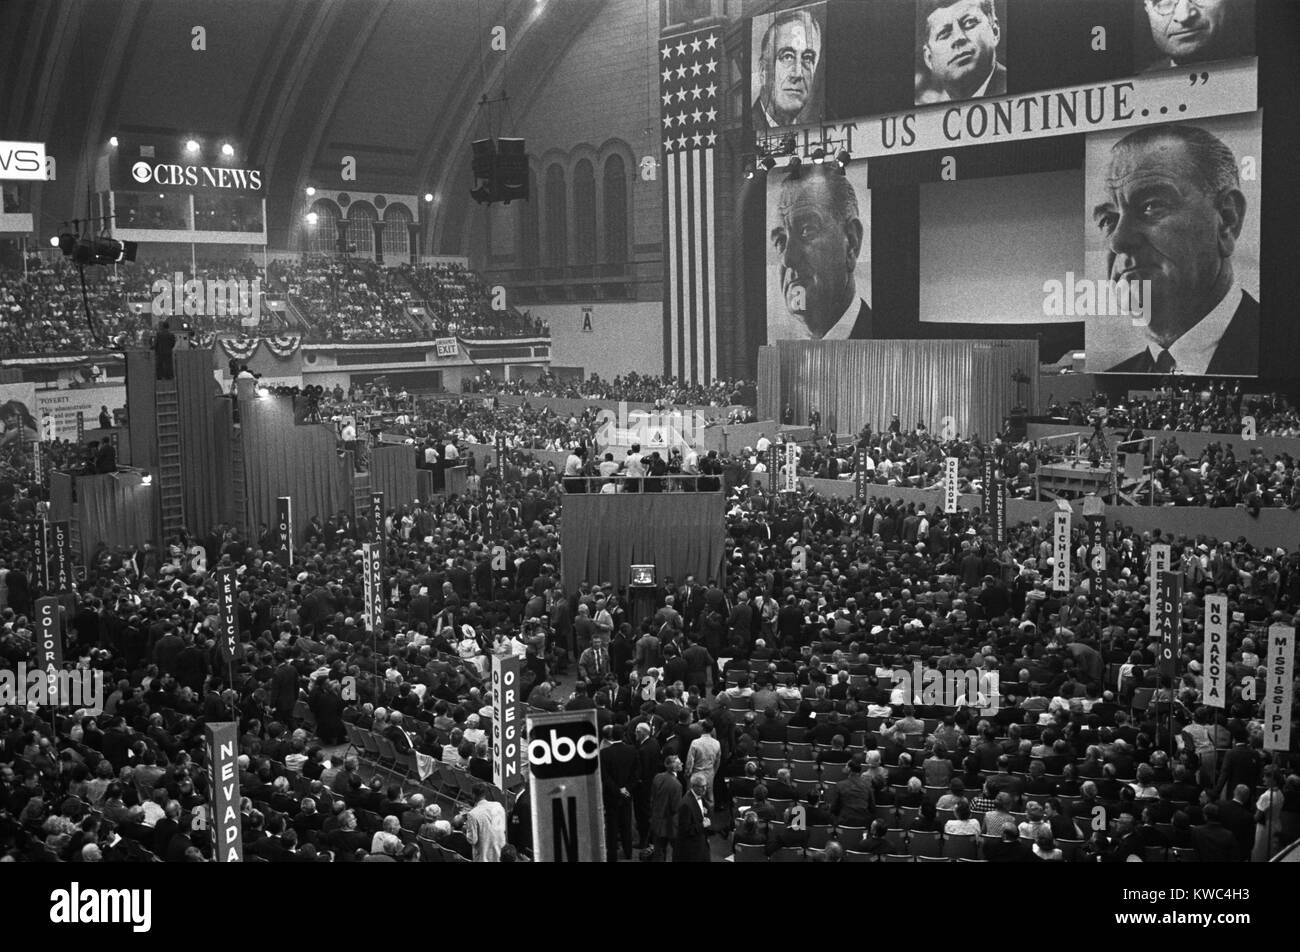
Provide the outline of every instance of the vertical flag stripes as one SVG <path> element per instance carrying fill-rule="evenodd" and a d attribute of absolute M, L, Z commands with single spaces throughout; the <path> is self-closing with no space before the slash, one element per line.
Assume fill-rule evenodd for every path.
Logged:
<path fill-rule="evenodd" d="M 664 373 L 694 383 L 708 383 L 718 378 L 718 357 L 714 170 L 719 121 L 722 34 L 716 29 L 707 29 L 660 39 L 661 112 L 668 250 L 664 316 Z"/>

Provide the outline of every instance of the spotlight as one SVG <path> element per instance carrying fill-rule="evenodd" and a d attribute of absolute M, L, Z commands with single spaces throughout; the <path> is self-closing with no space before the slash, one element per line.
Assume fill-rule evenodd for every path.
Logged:
<path fill-rule="evenodd" d="M 136 261 L 137 243 L 128 241 L 124 242 L 106 237 L 81 237 L 65 233 L 58 238 L 59 246 L 65 256 L 70 255 L 75 263 L 81 265 L 89 264 L 100 265 L 116 263 L 124 261 L 131 262 Z"/>
<path fill-rule="evenodd" d="M 200 148 L 199 143 L 193 139 L 189 139 L 185 144 L 185 148 L 187 152 L 197 152 Z"/>
<path fill-rule="evenodd" d="M 257 387 L 256 391 L 259 398 L 269 398 L 270 392 L 268 388 L 259 384 Z"/>
<path fill-rule="evenodd" d="M 308 213 L 305 217 L 306 222 L 310 225 L 316 225 L 318 221 L 318 214 L 314 211 Z"/>
<path fill-rule="evenodd" d="M 53 235 L 50 239 L 50 243 L 51 247 L 58 248 L 60 245 L 60 239 L 58 235 Z"/>
<path fill-rule="evenodd" d="M 787 168 L 791 175 L 798 173 L 802 165 L 802 161 L 798 155 L 790 157 Z"/>
<path fill-rule="evenodd" d="M 118 147 L 119 141 L 116 136 L 111 136 L 109 140 L 109 145 L 114 148 Z"/>
<path fill-rule="evenodd" d="M 755 166 L 752 159 L 745 162 L 744 171 L 744 178 L 751 181 L 755 176 Z"/>
<path fill-rule="evenodd" d="M 846 150 L 842 149 L 837 155 L 835 160 L 842 170 L 847 165 L 850 159 L 850 153 Z"/>
<path fill-rule="evenodd" d="M 311 197 L 316 194 L 316 190 L 313 186 L 308 186 L 305 190 L 306 196 Z"/>
<path fill-rule="evenodd" d="M 769 155 L 762 158 L 758 164 L 765 172 L 769 172 L 776 166 L 776 159 Z"/>
<path fill-rule="evenodd" d="M 826 158 L 826 151 L 821 147 L 814 149 L 811 153 L 811 159 L 814 164 L 822 164 Z"/>
<path fill-rule="evenodd" d="M 434 199 L 434 195 L 430 192 L 426 192 L 423 196 L 424 201 L 427 203 L 432 203 Z"/>
<path fill-rule="evenodd" d="M 227 157 L 230 157 L 234 155 L 234 147 L 229 143 L 224 143 L 221 147 L 222 154 Z"/>
<path fill-rule="evenodd" d="M 141 481 L 142 484 L 147 486 L 152 484 L 152 474 L 147 473 L 142 476 Z"/>

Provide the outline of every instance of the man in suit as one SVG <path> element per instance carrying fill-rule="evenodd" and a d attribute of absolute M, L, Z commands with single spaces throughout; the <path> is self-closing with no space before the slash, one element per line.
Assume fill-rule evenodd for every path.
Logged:
<path fill-rule="evenodd" d="M 1251 802 L 1251 788 L 1241 783 L 1234 788 L 1232 799 L 1219 804 L 1220 821 L 1233 835 L 1236 841 L 1239 857 L 1244 860 L 1251 855 L 1255 834 L 1254 808 Z"/>
<path fill-rule="evenodd" d="M 1201 862 L 1235 862 L 1241 860 L 1237 840 L 1229 829 L 1220 822 L 1220 809 L 1218 804 L 1211 803 L 1204 807 L 1205 824 L 1191 828 L 1192 841 Z"/>
<path fill-rule="evenodd" d="M 821 28 L 813 12 L 807 8 L 777 13 L 764 34 L 757 53 L 760 90 L 751 108 L 752 125 L 756 132 L 820 120 L 820 100 L 816 84 L 822 44 Z"/>
<path fill-rule="evenodd" d="M 650 785 L 650 831 L 654 852 L 653 861 L 667 861 L 677 837 L 677 821 L 682 802 L 682 787 L 678 777 L 682 768 L 681 759 L 674 755 L 667 758 L 664 770 L 654 775 Z"/>
<path fill-rule="evenodd" d="M 778 206 L 778 219 L 770 237 L 778 260 L 783 298 L 789 315 L 806 328 L 809 339 L 819 340 L 871 339 L 871 307 L 857 295 L 855 271 L 865 234 L 856 193 L 851 183 L 834 163 L 803 166 L 789 175 L 781 185 Z"/>
<path fill-rule="evenodd" d="M 284 723 L 292 723 L 293 712 L 298 696 L 299 672 L 292 662 L 297 653 L 297 648 L 289 648 L 287 656 L 273 672 L 271 687 L 271 696 L 275 709 L 277 719 Z"/>
<path fill-rule="evenodd" d="M 952 101 L 1005 95 L 1007 91 L 1007 70 L 997 59 L 997 48 L 1001 38 L 1001 31 L 992 0 L 926 0 L 918 5 L 917 18 L 918 42 L 928 75 L 917 77 L 916 103 Z"/>
<path fill-rule="evenodd" d="M 1161 56 L 1148 70 L 1179 68 L 1192 64 L 1239 57 L 1253 53 L 1253 24 L 1250 13 L 1251 5 L 1235 0 L 1197 0 L 1193 3 L 1182 0 L 1145 0 L 1144 4 L 1150 27 L 1151 37 Z"/>
<path fill-rule="evenodd" d="M 631 859 L 633 842 L 632 837 L 633 815 L 632 803 L 633 789 L 638 783 L 638 752 L 623 741 L 622 733 L 611 724 L 602 728 L 602 746 L 599 754 L 604 812 L 607 862 L 617 862 L 620 843 L 625 861 Z"/>
<path fill-rule="evenodd" d="M 1246 200 L 1241 190 L 1237 161 L 1231 149 L 1213 134 L 1185 123 L 1142 127 L 1114 144 L 1107 176 L 1108 199 L 1094 208 L 1094 220 L 1107 240 L 1109 278 L 1121 286 L 1140 281 L 1142 289 L 1140 316 L 1148 342 L 1140 352 L 1109 368 L 1109 372 L 1205 375 L 1255 375 L 1259 365 L 1259 305 L 1236 281 L 1232 259 L 1246 216 Z M 1159 203 L 1160 214 L 1149 214 L 1152 203 Z"/>
<path fill-rule="evenodd" d="M 153 348 L 155 357 L 156 378 L 160 380 L 169 380 L 174 378 L 173 361 L 173 352 L 177 339 L 170 329 L 170 321 L 164 320 L 160 325 L 155 335 Z"/>
<path fill-rule="evenodd" d="M 673 862 L 710 862 L 708 839 L 711 822 L 706 801 L 709 785 L 707 778 L 700 773 L 691 778 L 689 792 L 683 798 L 677 814 L 677 835 Z"/>
<path fill-rule="evenodd" d="M 661 756 L 659 744 L 653 736 L 653 730 L 650 722 L 642 720 L 635 727 L 635 749 L 637 760 L 636 782 L 632 789 L 634 810 L 639 848 L 644 849 L 649 845 L 653 779 L 661 768 Z"/>

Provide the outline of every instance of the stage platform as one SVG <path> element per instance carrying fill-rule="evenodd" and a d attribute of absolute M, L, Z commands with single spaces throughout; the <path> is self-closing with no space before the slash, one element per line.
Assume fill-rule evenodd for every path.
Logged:
<path fill-rule="evenodd" d="M 1040 465 L 1037 474 L 1037 483 L 1039 491 L 1053 494 L 1070 493 L 1086 494 L 1093 493 L 1105 496 L 1112 494 L 1114 472 L 1108 460 L 1095 468 L 1086 460 L 1066 460 L 1061 462 Z"/>

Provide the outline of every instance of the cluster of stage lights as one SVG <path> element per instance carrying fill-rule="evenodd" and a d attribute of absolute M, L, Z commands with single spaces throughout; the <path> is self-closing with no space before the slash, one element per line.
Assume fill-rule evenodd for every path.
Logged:
<path fill-rule="evenodd" d="M 304 218 L 307 224 L 313 226 L 317 224 L 319 220 L 319 216 L 317 212 L 313 211 L 308 211 Z M 308 185 L 304 190 L 308 199 L 313 198 L 317 193 L 317 189 L 313 186 Z M 432 192 L 427 192 L 422 196 L 425 204 L 433 204 L 435 196 Z"/>
<path fill-rule="evenodd" d="M 198 140 L 191 138 L 186 140 L 184 148 L 187 153 L 196 153 L 200 152 L 202 147 Z M 224 157 L 229 158 L 234 156 L 235 150 L 232 144 L 228 142 L 223 142 L 220 146 L 220 152 Z M 110 147 L 117 148 L 119 144 L 119 140 L 117 136 L 112 136 L 108 139 Z"/>
<path fill-rule="evenodd" d="M 847 150 L 842 149 L 831 159 L 824 148 L 819 147 L 813 150 L 809 156 L 810 163 L 816 165 L 834 162 L 840 173 L 844 174 L 851 156 Z M 772 155 L 765 155 L 756 162 L 752 159 L 746 163 L 744 175 L 745 179 L 753 179 L 760 168 L 763 173 L 770 172 L 778 163 L 778 159 Z M 803 164 L 803 160 L 797 155 L 791 155 L 785 166 L 791 174 L 795 174 Z"/>

